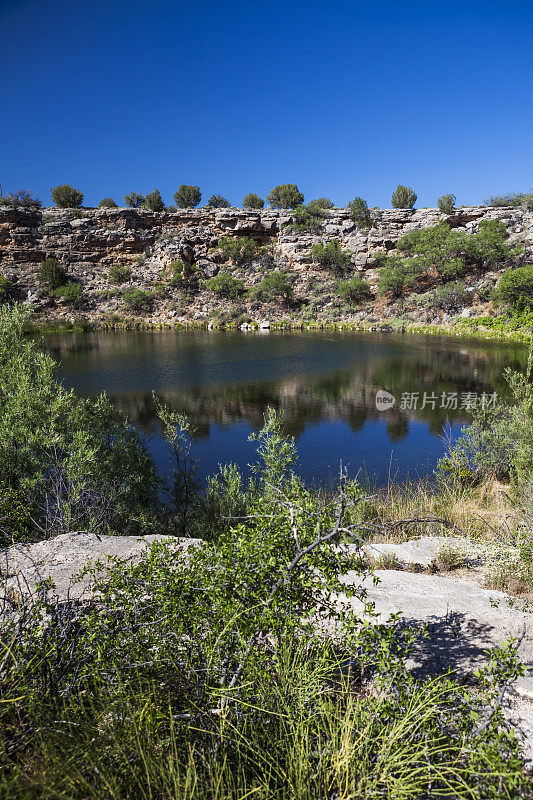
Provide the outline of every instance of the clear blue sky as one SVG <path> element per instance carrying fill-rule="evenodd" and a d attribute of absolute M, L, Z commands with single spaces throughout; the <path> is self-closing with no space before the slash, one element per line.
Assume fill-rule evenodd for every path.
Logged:
<path fill-rule="evenodd" d="M 4 193 L 26 187 L 50 205 L 49 187 L 68 182 L 85 192 L 85 205 L 96 205 L 103 196 L 112 196 L 121 204 L 124 192 L 159 189 L 167 203 L 180 183 L 199 184 L 205 202 L 212 193 L 221 193 L 238 206 L 249 190 L 265 195 L 277 183 L 297 183 L 307 198 L 327 196 L 340 206 L 360 194 L 371 204 L 389 208 L 391 191 L 399 182 L 413 186 L 418 194 L 418 206 L 434 205 L 439 195 L 453 191 L 459 204 L 479 203 L 490 194 L 533 188 L 533 2 L 517 0 L 476 2 L 297 0 L 272 1 L 145 0 L 0 0 L 1 73 L 0 80 L 0 180 Z"/>

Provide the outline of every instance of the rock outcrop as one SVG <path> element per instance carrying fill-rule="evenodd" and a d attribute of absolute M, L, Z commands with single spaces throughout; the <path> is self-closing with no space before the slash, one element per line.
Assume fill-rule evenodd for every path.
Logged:
<path fill-rule="evenodd" d="M 76 210 L 12 208 L 0 205 L 0 274 L 13 282 L 18 299 L 31 302 L 36 309 L 52 316 L 71 316 L 75 312 L 64 303 L 51 299 L 40 290 L 36 274 L 44 257 L 56 257 L 66 268 L 70 278 L 82 285 L 84 297 L 83 314 L 92 320 L 107 315 L 123 316 L 127 314 L 120 295 L 126 290 L 138 288 L 154 292 L 153 309 L 141 315 L 150 322 L 209 321 L 225 304 L 200 290 L 184 303 L 180 302 L 180 289 L 162 285 L 161 276 L 172 260 L 177 258 L 189 265 L 195 263 L 199 278 L 213 278 L 225 265 L 216 248 L 222 236 L 247 236 L 262 245 L 269 245 L 266 257 L 271 266 L 274 260 L 293 273 L 296 297 L 310 297 L 318 284 L 321 289 L 317 302 L 324 311 L 334 306 L 335 292 L 328 294 L 328 277 L 308 260 L 312 244 L 337 239 L 350 254 L 354 273 L 361 273 L 372 286 L 378 276 L 371 263 L 377 255 L 392 250 L 401 236 L 410 230 L 431 226 L 444 221 L 452 227 L 475 233 L 481 220 L 501 219 L 508 227 L 510 243 L 522 244 L 526 256 L 533 256 L 533 212 L 520 208 L 467 207 L 446 215 L 435 209 L 373 211 L 374 227 L 364 230 L 356 228 L 347 209 L 328 210 L 317 233 L 293 232 L 291 212 L 282 210 L 202 209 L 155 212 L 145 209 L 92 209 Z M 232 269 L 232 274 L 252 287 L 259 282 L 268 264 L 258 262 L 241 269 Z M 111 265 L 126 266 L 131 274 L 123 286 L 114 286 L 109 280 L 108 272 Z M 242 310 L 253 316 L 259 307 L 251 299 Z"/>

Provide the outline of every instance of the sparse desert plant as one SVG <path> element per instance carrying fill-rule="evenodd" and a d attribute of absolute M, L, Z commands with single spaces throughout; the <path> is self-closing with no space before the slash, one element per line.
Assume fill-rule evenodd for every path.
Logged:
<path fill-rule="evenodd" d="M 260 247 L 251 237 L 225 236 L 220 239 L 219 246 L 222 251 L 223 257 L 228 261 L 238 266 L 248 263 L 257 258 L 261 251 Z"/>
<path fill-rule="evenodd" d="M 350 217 L 355 223 L 357 227 L 366 228 L 372 227 L 373 223 L 371 214 L 367 202 L 362 198 L 357 196 L 347 205 L 350 210 Z"/>
<path fill-rule="evenodd" d="M 438 198 L 438 207 L 441 212 L 447 214 L 452 214 L 455 210 L 456 197 L 452 194 L 447 194 Z"/>
<path fill-rule="evenodd" d="M 85 197 L 82 192 L 69 185 L 59 185 L 52 189 L 51 190 L 51 196 L 54 203 L 58 208 L 77 208 L 81 206 Z"/>
<path fill-rule="evenodd" d="M 416 203 L 417 195 L 411 187 L 407 187 L 400 184 L 392 194 L 392 207 L 399 209 L 412 209 Z"/>
<path fill-rule="evenodd" d="M 308 206 L 313 207 L 319 208 L 325 210 L 329 210 L 334 208 L 334 203 L 329 198 L 325 197 L 320 197 L 309 201 Z"/>
<path fill-rule="evenodd" d="M 83 305 L 84 301 L 82 286 L 79 282 L 70 280 L 63 285 L 57 288 L 54 292 L 54 296 L 62 300 L 70 306 L 75 308 L 79 308 Z"/>
<path fill-rule="evenodd" d="M 116 284 L 120 284 L 124 283 L 130 279 L 131 275 L 131 269 L 127 266 L 122 264 L 114 263 L 109 267 L 108 278 L 111 283 Z"/>
<path fill-rule="evenodd" d="M 54 291 L 67 282 L 68 278 L 66 271 L 56 258 L 50 257 L 43 260 L 39 268 L 38 275 L 39 284 L 46 290 L 50 292 Z"/>
<path fill-rule="evenodd" d="M 213 194 L 209 199 L 206 206 L 210 208 L 230 208 L 232 203 L 220 194 Z"/>
<path fill-rule="evenodd" d="M 205 281 L 205 288 L 218 296 L 223 298 L 235 300 L 244 293 L 245 289 L 244 283 L 240 280 L 233 278 L 228 272 L 224 271 L 218 275 Z"/>
<path fill-rule="evenodd" d="M 150 311 L 153 303 L 153 296 L 151 292 L 139 289 L 133 289 L 123 294 L 123 300 L 127 307 L 132 311 L 136 313 L 140 313 L 144 311 Z"/>
<path fill-rule="evenodd" d="M 430 295 L 430 305 L 448 312 L 456 312 L 466 306 L 471 305 L 473 292 L 469 292 L 466 288 L 464 283 L 458 282 L 451 282 L 436 288 Z"/>
<path fill-rule="evenodd" d="M 304 200 L 304 196 L 295 184 L 285 184 L 276 186 L 267 196 L 267 201 L 273 208 L 288 209 L 294 209 L 298 206 L 303 204 Z"/>
<path fill-rule="evenodd" d="M 336 238 L 326 244 L 318 243 L 312 246 L 310 253 L 311 259 L 322 267 L 331 271 L 338 276 L 342 276 L 351 264 L 351 255 L 349 251 L 345 250 Z"/>
<path fill-rule="evenodd" d="M 161 212 L 165 210 L 165 205 L 160 194 L 159 190 L 155 189 L 146 195 L 143 204 L 145 207 L 155 212 Z"/>
<path fill-rule="evenodd" d="M 369 284 L 359 276 L 348 279 L 339 281 L 337 285 L 339 295 L 345 299 L 348 302 L 356 304 L 372 298 L 373 296 Z"/>
<path fill-rule="evenodd" d="M 263 277 L 258 289 L 258 296 L 264 300 L 279 301 L 283 302 L 286 306 L 290 306 L 293 300 L 293 278 L 289 274 L 282 270 L 274 270 Z"/>
<path fill-rule="evenodd" d="M 134 208 L 138 208 L 143 206 L 145 202 L 145 195 L 139 193 L 134 191 L 132 191 L 124 196 L 124 200 L 127 207 Z"/>
<path fill-rule="evenodd" d="M 16 192 L 8 194 L 0 197 L 0 205 L 7 205 L 12 207 L 41 208 L 41 201 L 26 190 L 21 189 Z"/>
<path fill-rule="evenodd" d="M 501 302 L 507 303 L 517 310 L 521 310 L 533 308 L 533 265 L 525 265 L 525 266 L 513 269 L 506 270 L 501 277 L 499 282 L 494 292 L 495 298 Z"/>
<path fill-rule="evenodd" d="M 247 194 L 243 199 L 243 208 L 256 209 L 264 209 L 264 200 L 257 194 L 252 192 Z"/>
<path fill-rule="evenodd" d="M 187 291 L 191 291 L 196 289 L 198 285 L 198 274 L 199 270 L 197 265 L 186 262 L 181 259 L 173 259 L 165 271 L 169 277 L 168 280 L 171 286 L 179 287 Z"/>
<path fill-rule="evenodd" d="M 114 199 L 110 197 L 106 197 L 101 200 L 99 204 L 99 208 L 118 208 L 118 206 Z"/>
<path fill-rule="evenodd" d="M 511 193 L 504 195 L 499 195 L 491 196 L 484 201 L 484 205 L 492 207 L 517 207 L 521 205 L 525 196 L 523 193 Z"/>
<path fill-rule="evenodd" d="M 4 303 L 10 300 L 14 289 L 14 285 L 12 281 L 7 278 L 7 277 L 0 273 L 0 304 Z"/>
<path fill-rule="evenodd" d="M 184 209 L 197 207 L 201 201 L 201 192 L 198 186 L 188 185 L 180 185 L 178 189 L 174 195 L 174 199 L 177 207 Z"/>
<path fill-rule="evenodd" d="M 324 210 L 321 206 L 310 204 L 306 205 L 300 205 L 293 209 L 290 222 L 284 225 L 284 229 L 288 231 L 314 233 L 319 233 L 322 229 L 322 222 L 325 215 Z"/>

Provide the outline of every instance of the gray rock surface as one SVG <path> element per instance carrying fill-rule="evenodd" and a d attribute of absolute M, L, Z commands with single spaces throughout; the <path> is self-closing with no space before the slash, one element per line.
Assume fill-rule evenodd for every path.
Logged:
<path fill-rule="evenodd" d="M 61 599 L 79 599 L 85 594 L 90 582 L 88 576 L 78 583 L 73 583 L 74 577 L 90 562 L 105 561 L 108 556 L 119 558 L 129 562 L 138 560 L 146 549 L 155 542 L 167 542 L 184 550 L 201 542 L 197 539 L 188 539 L 166 536 L 150 535 L 137 537 L 131 536 L 99 536 L 95 534 L 81 532 L 70 534 L 64 534 L 49 540 L 27 545 L 23 544 L 16 544 L 0 551 L 0 592 L 11 596 L 15 593 L 28 594 L 32 593 L 39 582 L 51 577 L 55 585 L 55 594 Z"/>
<path fill-rule="evenodd" d="M 515 599 L 499 591 L 484 589 L 455 578 L 393 570 L 377 570 L 379 585 L 373 586 L 372 579 L 366 579 L 367 599 L 373 602 L 378 621 L 386 621 L 391 613 L 399 613 L 406 623 L 415 626 L 427 625 L 428 638 L 420 637 L 409 663 L 410 668 L 416 676 L 421 677 L 453 670 L 461 680 L 468 681 L 473 677 L 473 671 L 487 663 L 487 650 L 501 644 L 511 636 L 521 639 L 519 656 L 529 669 L 527 675 L 515 682 L 508 692 L 502 705 L 507 720 L 513 725 L 522 741 L 527 762 L 533 763 L 533 613 L 523 610 Z M 362 611 L 362 602 L 340 595 L 339 600 L 351 604 L 356 612 Z M 360 581 L 358 574 L 354 572 L 345 574 L 343 581 L 347 586 Z"/>
<path fill-rule="evenodd" d="M 428 568 L 433 564 L 443 549 L 452 548 L 464 555 L 468 560 L 468 541 L 459 537 L 427 536 L 400 543 L 384 543 L 378 542 L 370 544 L 365 547 L 365 552 L 370 558 L 377 560 L 381 557 L 388 557 L 397 561 L 399 566 L 417 566 L 423 568 Z M 470 560 L 475 561 L 473 556 Z"/>

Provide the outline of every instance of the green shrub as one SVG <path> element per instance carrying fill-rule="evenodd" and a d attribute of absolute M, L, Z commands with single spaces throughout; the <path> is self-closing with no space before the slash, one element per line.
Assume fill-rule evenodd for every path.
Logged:
<path fill-rule="evenodd" d="M 417 196 L 413 189 L 399 184 L 392 195 L 392 207 L 399 209 L 412 209 L 416 202 Z"/>
<path fill-rule="evenodd" d="M 120 284 L 124 283 L 129 280 L 131 276 L 131 272 L 130 268 L 124 265 L 115 263 L 109 267 L 108 276 L 109 281 L 114 284 Z"/>
<path fill-rule="evenodd" d="M 223 236 L 219 242 L 219 246 L 222 251 L 223 257 L 228 261 L 238 266 L 250 262 L 260 254 L 261 248 L 254 240 L 248 237 Z"/>
<path fill-rule="evenodd" d="M 174 195 L 174 199 L 177 207 L 184 209 L 197 207 L 201 201 L 201 192 L 198 186 L 186 185 L 180 185 L 177 191 Z"/>
<path fill-rule="evenodd" d="M 182 259 L 173 259 L 170 263 L 166 271 L 170 285 L 184 289 L 187 291 L 195 290 L 198 285 L 198 267 L 194 264 L 185 263 Z"/>
<path fill-rule="evenodd" d="M 315 207 L 321 209 L 328 210 L 334 208 L 334 203 L 329 198 L 323 197 L 311 200 L 308 204 L 308 207 Z"/>
<path fill-rule="evenodd" d="M 38 280 L 41 286 L 48 291 L 54 291 L 67 282 L 68 278 L 66 270 L 62 267 L 56 258 L 49 257 L 43 260 L 38 271 Z"/>
<path fill-rule="evenodd" d="M 101 208 L 118 208 L 118 206 L 116 202 L 110 197 L 104 197 L 100 202 L 98 207 Z"/>
<path fill-rule="evenodd" d="M 291 184 L 277 185 L 267 196 L 267 201 L 273 208 L 288 209 L 294 209 L 298 206 L 303 204 L 304 200 L 304 195 L 299 190 L 297 185 Z"/>
<path fill-rule="evenodd" d="M 124 200 L 127 207 L 134 208 L 138 208 L 143 206 L 145 202 L 145 195 L 132 191 L 128 194 L 124 195 Z"/>
<path fill-rule="evenodd" d="M 373 295 L 369 284 L 359 276 L 352 277 L 354 278 L 339 281 L 337 286 L 340 296 L 350 303 L 359 303 L 368 299 L 372 299 Z"/>
<path fill-rule="evenodd" d="M 56 379 L 56 365 L 50 357 L 42 353 L 36 343 L 22 334 L 29 314 L 17 308 L 8 311 L 5 307 L 0 310 L 0 482 L 0 499 L 8 492 L 15 493 L 27 512 L 32 538 L 46 538 L 70 531 L 90 531 L 105 535 L 111 530 L 121 534 L 129 532 L 136 534 L 147 525 L 145 512 L 150 509 L 155 513 L 158 507 L 157 493 L 159 482 L 145 447 L 136 430 L 121 418 L 104 395 L 94 399 L 80 400 Z M 12 531 L 3 526 L 0 532 L 9 540 Z M 12 520 L 16 530 L 18 520 Z"/>
<path fill-rule="evenodd" d="M 31 193 L 23 189 L 21 189 L 16 192 L 8 194 L 0 197 L 0 205 L 5 205 L 13 207 L 40 208 L 41 206 L 41 201 L 36 197 L 31 195 Z"/>
<path fill-rule="evenodd" d="M 153 302 L 153 295 L 148 291 L 137 289 L 133 289 L 123 294 L 123 299 L 127 307 L 132 311 L 138 313 L 151 310 Z"/>
<path fill-rule="evenodd" d="M 53 201 L 58 208 L 76 208 L 82 205 L 84 197 L 83 193 L 69 185 L 59 185 L 52 189 L 51 190 L 51 196 Z"/>
<path fill-rule="evenodd" d="M 365 228 L 372 227 L 373 223 L 371 215 L 366 201 L 362 198 L 356 196 L 353 201 L 347 205 L 350 210 L 350 217 L 355 222 L 357 227 Z"/>
<path fill-rule="evenodd" d="M 11 298 L 14 287 L 14 283 L 6 277 L 0 273 L 0 304 L 7 302 Z"/>
<path fill-rule="evenodd" d="M 324 209 L 318 205 L 309 204 L 307 205 L 300 205 L 295 208 L 291 216 L 291 221 L 284 225 L 284 229 L 288 231 L 314 233 L 319 233 L 322 229 L 322 222 L 324 215 Z"/>
<path fill-rule="evenodd" d="M 502 275 L 495 291 L 495 296 L 497 300 L 507 303 L 517 310 L 524 310 L 529 308 L 533 308 L 533 265 L 528 265 L 518 268 L 505 271 Z"/>
<path fill-rule="evenodd" d="M 281 301 L 287 306 L 291 305 L 293 298 L 293 278 L 282 270 L 275 270 L 264 276 L 259 286 L 258 293 L 259 297 L 265 300 L 276 301 Z"/>
<path fill-rule="evenodd" d="M 232 203 L 220 194 L 213 194 L 209 199 L 206 206 L 210 208 L 230 208 Z"/>
<path fill-rule="evenodd" d="M 337 239 L 333 239 L 325 245 L 319 242 L 311 248 L 310 255 L 313 261 L 317 263 L 322 267 L 331 270 L 335 275 L 342 276 L 347 269 L 351 267 L 351 254 L 341 247 L 340 243 Z"/>
<path fill-rule="evenodd" d="M 447 214 L 452 214 L 455 210 L 456 197 L 452 194 L 447 194 L 438 198 L 438 207 L 441 212 Z"/>
<path fill-rule="evenodd" d="M 448 312 L 456 312 L 466 306 L 471 305 L 473 292 L 468 291 L 463 283 L 459 282 L 451 282 L 437 288 L 430 294 L 430 300 L 429 305 Z"/>
<path fill-rule="evenodd" d="M 525 196 L 523 193 L 509 193 L 511 194 L 492 196 L 484 201 L 484 205 L 492 207 L 517 207 L 521 205 Z"/>
<path fill-rule="evenodd" d="M 244 293 L 245 289 L 244 283 L 240 280 L 233 278 L 228 272 L 221 272 L 220 274 L 206 281 L 205 282 L 205 287 L 219 297 L 235 300 Z"/>
<path fill-rule="evenodd" d="M 248 193 L 243 199 L 243 208 L 256 209 L 264 209 L 264 200 L 260 196 L 255 193 Z"/>
<path fill-rule="evenodd" d="M 160 212 L 165 211 L 165 205 L 161 197 L 159 190 L 155 189 L 153 191 L 147 194 L 144 200 L 143 205 L 149 209 L 155 212 Z"/>
<path fill-rule="evenodd" d="M 84 301 L 82 287 L 79 282 L 70 280 L 66 283 L 55 290 L 54 293 L 55 297 L 64 300 L 69 305 L 75 308 L 78 308 L 82 306 Z"/>

